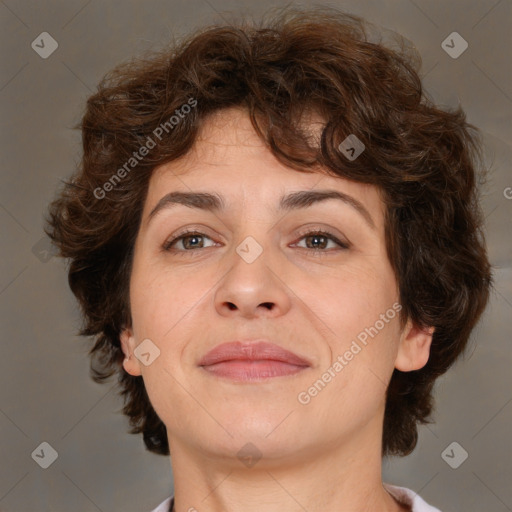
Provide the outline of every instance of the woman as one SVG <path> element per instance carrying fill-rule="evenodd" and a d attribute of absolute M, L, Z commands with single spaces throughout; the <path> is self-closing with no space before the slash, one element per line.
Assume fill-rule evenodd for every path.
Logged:
<path fill-rule="evenodd" d="M 167 51 L 118 67 L 107 75 L 90 98 L 81 124 L 84 153 L 80 168 L 50 207 L 48 231 L 63 257 L 70 258 L 69 285 L 82 306 L 85 322 L 81 334 L 94 337 L 91 369 L 96 382 L 117 374 L 133 433 L 142 433 L 147 450 L 172 457 L 175 492 L 153 512 L 311 511 L 438 511 L 410 490 L 381 482 L 382 456 L 410 454 L 417 442 L 417 425 L 431 420 L 433 382 L 457 360 L 487 303 L 491 281 L 475 179 L 481 153 L 476 130 L 466 122 L 463 111 L 442 111 L 425 98 L 417 72 L 417 57 L 369 41 L 364 20 L 330 9 L 303 11 L 289 10 L 257 27 L 246 24 L 202 29 Z"/>

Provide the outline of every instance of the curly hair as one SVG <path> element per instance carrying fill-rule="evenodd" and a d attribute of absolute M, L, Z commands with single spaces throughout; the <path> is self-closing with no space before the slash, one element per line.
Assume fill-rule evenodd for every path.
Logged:
<path fill-rule="evenodd" d="M 288 8 L 269 19 L 203 27 L 167 47 L 117 66 L 103 77 L 95 93 L 88 98 L 84 114 L 77 126 L 82 132 L 83 156 L 71 179 L 66 182 L 48 208 L 46 232 L 59 250 L 59 255 L 69 259 L 68 282 L 80 305 L 84 322 L 78 334 L 93 337 L 94 343 L 89 352 L 92 378 L 99 383 L 115 374 L 124 400 L 123 413 L 128 416 L 132 433 L 142 433 L 147 450 L 164 455 L 170 454 L 165 426 L 152 407 L 141 377 L 123 372 L 120 330 L 131 325 L 129 286 L 134 245 L 152 171 L 158 166 L 181 157 L 192 148 L 199 129 L 210 114 L 233 106 L 246 108 L 256 132 L 279 161 L 299 172 L 311 172 L 319 166 L 329 174 L 378 187 L 386 205 L 385 228 L 386 250 L 398 283 L 402 328 L 409 318 L 421 327 L 435 327 L 428 363 L 421 369 L 409 372 L 394 370 L 387 390 L 381 455 L 408 455 L 417 444 L 417 424 L 432 422 L 434 382 L 464 353 L 469 336 L 486 306 L 493 281 L 485 243 L 477 173 L 485 173 L 478 129 L 468 123 L 462 109 L 437 108 L 424 92 L 418 73 L 422 61 L 416 50 L 407 47 L 402 37 L 396 49 L 370 40 L 367 30 L 370 25 L 361 18 L 328 7 L 305 10 Z M 298 121 L 306 110 L 316 111 L 325 121 L 319 141 L 313 145 Z M 348 159 L 339 148 L 349 134 L 355 134 L 366 148 L 357 159 Z"/>

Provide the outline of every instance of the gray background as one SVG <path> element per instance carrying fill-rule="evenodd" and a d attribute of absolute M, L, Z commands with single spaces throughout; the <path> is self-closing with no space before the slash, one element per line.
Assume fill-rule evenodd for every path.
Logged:
<path fill-rule="evenodd" d="M 0 221 L 2 244 L 0 283 L 1 354 L 0 419 L 0 510 L 8 512 L 79 511 L 149 511 L 173 491 L 169 459 L 146 452 L 140 437 L 127 434 L 127 421 L 120 413 L 121 402 L 110 384 L 97 385 L 88 378 L 88 341 L 74 336 L 80 316 L 67 282 L 65 262 L 49 257 L 42 229 L 42 214 L 60 181 L 71 174 L 80 156 L 80 134 L 70 128 L 79 120 L 86 99 L 105 72 L 119 62 L 205 23 L 222 22 L 227 12 L 259 15 L 271 5 L 269 1 L 255 2 L 228 0 L 118 1 L 28 1 L 0 0 L 0 35 L 2 51 L 0 85 L 1 129 L 1 168 Z M 510 324 L 512 312 L 511 229 L 512 198 L 511 135 L 512 84 L 510 58 L 511 38 L 511 1 L 437 1 L 415 0 L 328 2 L 409 38 L 423 57 L 422 77 L 427 91 L 438 104 L 454 108 L 460 101 L 470 121 L 482 130 L 491 174 L 484 198 L 490 256 L 495 269 L 496 286 L 487 312 L 474 333 L 467 356 L 438 382 L 436 424 L 421 428 L 419 444 L 411 456 L 384 462 L 384 481 L 412 488 L 444 512 L 467 511 L 503 512 L 512 510 L 510 433 L 512 406 Z M 58 452 L 58 459 L 46 470 L 35 463 L 30 454 L 45 440 Z M 31 47 L 31 43 L 46 30 L 60 45 L 51 56 L 44 60 Z M 455 60 L 440 47 L 443 40 L 456 30 L 470 46 Z M 452 469 L 440 455 L 455 440 L 470 455 L 458 469 Z M 461 457 L 459 447 L 453 457 Z"/>

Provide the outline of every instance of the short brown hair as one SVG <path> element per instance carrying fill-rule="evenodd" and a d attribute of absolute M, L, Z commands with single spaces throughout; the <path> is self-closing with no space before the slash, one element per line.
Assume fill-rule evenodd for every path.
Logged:
<path fill-rule="evenodd" d="M 429 360 L 422 369 L 409 372 L 394 371 L 387 392 L 382 444 L 382 455 L 407 455 L 417 443 L 417 423 L 428 423 L 433 407 L 432 391 L 436 378 L 445 372 L 463 352 L 471 332 L 487 303 L 492 280 L 483 234 L 483 220 L 478 200 L 477 173 L 484 170 L 478 130 L 467 122 L 463 109 L 441 110 L 424 94 L 418 72 L 421 59 L 413 49 L 393 48 L 369 40 L 366 21 L 331 8 L 304 10 L 290 8 L 259 24 L 242 21 L 226 26 L 206 26 L 166 49 L 116 67 L 101 80 L 96 93 L 89 97 L 82 120 L 83 156 L 78 170 L 49 207 L 47 233 L 60 250 L 60 255 L 70 259 L 69 283 L 82 308 L 84 322 L 79 334 L 94 337 L 91 354 L 91 375 L 98 383 L 116 373 L 125 401 L 123 411 L 130 419 L 131 433 L 142 433 L 148 451 L 169 455 L 166 428 L 151 405 L 142 380 L 123 371 L 119 336 L 122 328 L 131 326 L 129 284 L 134 244 L 151 174 L 156 167 L 186 154 L 193 146 L 198 130 L 209 114 L 234 106 L 245 107 L 259 136 L 280 161 L 299 172 L 310 172 L 319 165 L 333 175 L 377 186 L 386 202 L 385 235 L 388 255 L 399 285 L 402 327 L 409 318 L 421 327 L 435 327 Z M 319 113 L 326 121 L 319 144 L 312 144 L 297 122 L 307 108 Z M 340 143 L 352 133 L 366 146 L 360 157 L 350 160 L 341 152 Z M 125 166 L 132 154 L 161 132 L 161 138 L 132 171 Z M 170 120 L 191 100 L 197 103 L 174 125 Z"/>

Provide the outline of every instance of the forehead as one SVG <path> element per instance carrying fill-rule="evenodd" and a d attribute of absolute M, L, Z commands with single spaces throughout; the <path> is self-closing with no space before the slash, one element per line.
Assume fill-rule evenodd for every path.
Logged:
<path fill-rule="evenodd" d="M 279 162 L 257 134 L 245 109 L 236 107 L 216 112 L 204 120 L 192 149 L 185 156 L 157 167 L 151 176 L 145 208 L 146 216 L 163 195 L 171 191 L 210 191 L 215 190 L 226 199 L 227 206 L 238 204 L 251 204 L 272 207 L 286 191 L 325 189 L 338 190 L 355 197 L 365 204 L 378 224 L 383 220 L 385 207 L 378 189 L 374 185 L 365 184 L 330 175 L 319 166 L 308 173 L 295 170 Z M 318 143 L 324 123 L 320 116 L 312 112 L 306 112 L 300 122 L 311 143 Z"/>

